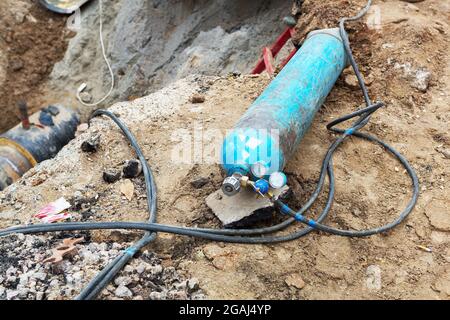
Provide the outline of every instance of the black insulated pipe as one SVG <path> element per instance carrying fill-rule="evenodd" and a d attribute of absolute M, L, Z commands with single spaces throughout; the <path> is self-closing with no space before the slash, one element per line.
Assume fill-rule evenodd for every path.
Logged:
<path fill-rule="evenodd" d="M 27 171 L 40 162 L 54 157 L 68 142 L 74 138 L 77 127 L 80 121 L 77 113 L 70 109 L 60 106 L 49 106 L 34 114 L 28 117 L 27 104 L 20 101 L 18 105 L 21 119 L 21 123 L 0 136 L 0 190 L 2 190 L 17 180 Z"/>

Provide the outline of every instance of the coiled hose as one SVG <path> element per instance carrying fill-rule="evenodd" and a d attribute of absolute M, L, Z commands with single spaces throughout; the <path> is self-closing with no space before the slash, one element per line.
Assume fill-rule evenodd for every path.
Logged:
<path fill-rule="evenodd" d="M 404 157 L 392 147 L 374 136 L 359 132 L 368 122 L 373 112 L 385 105 L 381 102 L 372 103 L 358 67 L 352 54 L 348 37 L 345 27 L 346 21 L 355 21 L 365 15 L 370 7 L 372 0 L 368 0 L 367 5 L 354 17 L 341 19 L 339 28 L 345 49 L 355 73 L 364 96 L 366 107 L 362 109 L 334 120 L 327 125 L 328 130 L 341 134 L 330 146 L 322 163 L 319 180 L 315 189 L 308 201 L 297 212 L 291 209 L 280 200 L 275 200 L 275 204 L 282 213 L 291 217 L 276 225 L 263 228 L 238 230 L 183 227 L 156 223 L 157 201 L 156 188 L 151 170 L 133 134 L 113 113 L 105 110 L 98 110 L 93 113 L 92 117 L 104 115 L 110 118 L 117 124 L 131 144 L 143 166 L 143 172 L 145 180 L 149 217 L 148 222 L 76 222 L 49 224 L 40 224 L 24 226 L 18 226 L 0 230 L 0 237 L 17 233 L 32 234 L 48 232 L 111 229 L 141 230 L 146 232 L 142 238 L 134 244 L 122 252 L 87 285 L 76 299 L 94 299 L 132 257 L 135 253 L 155 239 L 157 232 L 169 233 L 223 242 L 253 244 L 264 244 L 288 241 L 300 238 L 315 229 L 337 235 L 355 237 L 367 236 L 386 231 L 393 228 L 404 220 L 413 209 L 417 201 L 419 193 L 419 183 L 415 171 Z M 330 210 L 334 199 L 335 189 L 335 182 L 332 159 L 334 153 L 348 136 L 354 136 L 378 143 L 398 159 L 405 168 L 411 178 L 413 187 L 413 194 L 407 206 L 394 221 L 381 227 L 367 230 L 357 231 L 336 229 L 322 224 Z M 315 221 L 302 216 L 314 204 L 323 188 L 327 175 L 329 182 L 327 203 Z M 286 235 L 270 235 L 285 229 L 296 221 L 304 223 L 306 227 Z M 348 130 L 337 129 L 334 125 L 358 117 Z"/>

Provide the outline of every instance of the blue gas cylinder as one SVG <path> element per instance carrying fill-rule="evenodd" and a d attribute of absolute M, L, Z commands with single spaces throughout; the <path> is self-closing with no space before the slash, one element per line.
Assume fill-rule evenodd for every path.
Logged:
<path fill-rule="evenodd" d="M 290 61 L 248 109 L 238 122 L 231 133 L 224 140 L 222 150 L 222 165 L 228 176 L 236 173 L 255 176 L 257 178 L 266 178 L 273 172 L 282 171 L 288 160 L 297 149 L 298 145 L 310 126 L 316 113 L 330 92 L 339 76 L 347 64 L 347 58 L 338 28 L 313 31 L 308 36 L 302 46 Z"/>

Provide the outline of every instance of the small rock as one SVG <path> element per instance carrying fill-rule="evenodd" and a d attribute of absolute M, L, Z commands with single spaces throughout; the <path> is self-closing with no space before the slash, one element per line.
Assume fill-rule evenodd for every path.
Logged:
<path fill-rule="evenodd" d="M 73 279 L 77 282 L 81 282 L 79 281 L 83 280 L 84 276 L 84 272 L 83 271 L 79 271 L 73 274 Z"/>
<path fill-rule="evenodd" d="M 38 21 L 33 15 L 29 14 L 27 14 L 26 17 L 27 20 L 32 23 L 37 23 Z"/>
<path fill-rule="evenodd" d="M 132 283 L 132 281 L 131 277 L 127 277 L 122 276 L 115 278 L 114 283 L 118 286 L 126 286 Z"/>
<path fill-rule="evenodd" d="M 226 254 L 225 250 L 216 244 L 214 243 L 210 243 L 212 244 L 208 244 L 203 248 L 203 252 L 207 259 L 208 258 L 210 260 L 214 259 L 215 257 L 220 256 Z"/>
<path fill-rule="evenodd" d="M 78 190 L 74 192 L 73 196 L 76 200 L 80 200 L 83 199 L 83 193 L 80 191 Z"/>
<path fill-rule="evenodd" d="M 125 265 L 124 271 L 128 273 L 132 273 L 134 270 L 132 266 L 128 265 L 126 267 Z"/>
<path fill-rule="evenodd" d="M 432 231 L 430 237 L 433 244 L 440 245 L 445 243 L 450 242 L 450 234 L 449 234 L 445 232 L 436 231 Z M 1 284 L 1 280 L 0 282 Z"/>
<path fill-rule="evenodd" d="M 123 249 L 122 248 L 121 244 L 120 244 L 116 242 L 115 241 L 112 245 L 112 249 L 117 250 Z M 126 267 L 128 267 L 127 265 Z"/>
<path fill-rule="evenodd" d="M 449 216 L 450 201 L 447 201 L 438 199 L 434 199 L 425 207 L 425 213 L 429 219 L 431 224 L 435 229 L 443 231 L 450 231 L 450 214 Z"/>
<path fill-rule="evenodd" d="M 92 153 L 96 152 L 98 149 L 100 145 L 100 135 L 96 135 L 84 141 L 81 145 L 81 149 L 83 152 Z"/>
<path fill-rule="evenodd" d="M 14 59 L 11 63 L 11 69 L 13 72 L 17 72 L 23 69 L 24 65 L 23 61 L 20 59 Z"/>
<path fill-rule="evenodd" d="M 395 47 L 395 45 L 391 43 L 384 43 L 382 46 L 383 49 L 391 49 Z"/>
<path fill-rule="evenodd" d="M 31 186 L 37 186 L 41 184 L 46 181 L 47 177 L 45 174 L 40 174 L 32 178 L 30 182 Z"/>
<path fill-rule="evenodd" d="M 108 169 L 103 172 L 103 180 L 108 183 L 113 183 L 117 181 L 121 178 L 121 172 L 117 170 L 112 169 Z"/>
<path fill-rule="evenodd" d="M 77 130 L 78 132 L 82 132 L 86 131 L 89 127 L 89 124 L 87 123 L 83 123 L 79 125 L 78 124 Z"/>
<path fill-rule="evenodd" d="M 212 265 L 216 268 L 220 270 L 229 270 L 235 267 L 235 262 L 229 257 L 224 256 L 220 256 L 218 257 L 217 257 L 212 260 Z"/>
<path fill-rule="evenodd" d="M 411 83 L 410 85 L 414 88 L 418 89 L 422 92 L 426 92 L 429 86 L 431 78 L 431 72 L 424 68 L 414 68 L 410 62 L 402 64 L 398 63 L 394 63 L 394 69 L 399 69 L 403 71 L 404 76 L 408 78 Z"/>
<path fill-rule="evenodd" d="M 97 252 L 98 250 L 96 243 L 91 243 L 88 245 L 88 249 L 93 253 Z"/>
<path fill-rule="evenodd" d="M 450 159 L 450 149 L 446 149 L 442 147 L 438 147 L 437 146 L 436 151 L 442 154 L 446 159 Z"/>
<path fill-rule="evenodd" d="M 26 285 L 28 283 L 29 279 L 29 278 L 28 274 L 23 274 L 19 276 L 19 284 L 24 285 Z"/>
<path fill-rule="evenodd" d="M 157 265 L 155 266 L 147 267 L 146 270 L 150 272 L 153 275 L 158 275 L 162 273 L 163 271 L 163 269 L 161 265 Z"/>
<path fill-rule="evenodd" d="M 136 268 L 136 272 L 139 274 L 141 274 L 145 271 L 146 267 L 144 263 L 139 264 Z"/>
<path fill-rule="evenodd" d="M 64 296 L 72 296 L 75 292 L 74 288 L 70 287 L 71 288 L 67 288 L 62 292 L 64 292 Z"/>
<path fill-rule="evenodd" d="M 60 300 L 61 295 L 60 292 L 49 292 L 47 296 L 47 300 Z"/>
<path fill-rule="evenodd" d="M 163 294 L 159 292 L 151 292 L 149 296 L 150 300 L 162 300 L 163 298 Z"/>
<path fill-rule="evenodd" d="M 84 91 L 80 93 L 80 97 L 83 102 L 88 103 L 92 101 L 92 95 L 89 93 L 85 91 Z"/>
<path fill-rule="evenodd" d="M 190 183 L 195 189 L 199 189 L 206 185 L 209 181 L 209 178 L 201 177 L 197 179 L 190 182 Z"/>
<path fill-rule="evenodd" d="M 94 254 L 87 250 L 86 250 L 81 253 L 80 254 L 85 262 L 89 264 L 94 264 L 99 262 L 100 258 L 97 254 Z"/>
<path fill-rule="evenodd" d="M 344 84 L 345 82 L 346 86 L 352 89 L 358 89 L 359 87 L 359 83 L 357 77 L 353 74 L 347 74 L 344 79 Z"/>
<path fill-rule="evenodd" d="M 414 81 L 412 85 L 415 88 L 421 91 L 422 92 L 426 92 L 429 86 L 430 81 L 431 77 L 431 72 L 425 69 L 418 69 L 416 72 Z"/>
<path fill-rule="evenodd" d="M 49 286 L 51 288 L 56 288 L 60 286 L 60 283 L 58 279 L 54 279 L 50 281 Z"/>
<path fill-rule="evenodd" d="M 205 96 L 200 94 L 194 94 L 192 97 L 191 95 L 190 102 L 195 104 L 200 103 L 206 102 L 205 101 Z"/>
<path fill-rule="evenodd" d="M 32 279 L 37 279 L 43 281 L 47 278 L 47 274 L 43 272 L 37 272 L 32 275 L 31 276 Z"/>
<path fill-rule="evenodd" d="M 9 267 L 6 271 L 6 274 L 7 276 L 14 275 L 16 274 L 18 270 L 14 267 L 13 266 Z"/>
<path fill-rule="evenodd" d="M 11 291 L 7 291 L 6 295 L 6 299 L 9 300 L 11 300 L 15 298 L 19 295 L 19 292 L 16 290 L 9 290 Z"/>
<path fill-rule="evenodd" d="M 133 295 L 130 289 L 123 285 L 119 285 L 119 286 L 115 291 L 115 296 L 121 298 L 131 298 Z"/>
<path fill-rule="evenodd" d="M 139 176 L 142 172 L 142 166 L 139 160 L 133 159 L 126 162 L 123 168 L 123 174 L 125 178 L 133 178 Z"/>
<path fill-rule="evenodd" d="M 18 297 L 23 299 L 27 298 L 28 294 L 30 290 L 29 289 L 25 287 L 22 287 L 18 289 L 18 295 L 17 295 Z"/>
<path fill-rule="evenodd" d="M 191 300 L 206 300 L 207 298 L 205 294 L 201 293 L 195 293 L 191 295 Z"/>
<path fill-rule="evenodd" d="M 299 274 L 291 274 L 286 278 L 285 282 L 288 286 L 298 288 L 296 289 L 300 289 L 304 288 L 305 284 L 304 280 L 302 278 Z"/>
<path fill-rule="evenodd" d="M 186 292 L 182 291 L 170 291 L 169 294 L 170 298 L 177 300 L 185 300 L 187 299 L 187 295 Z"/>
<path fill-rule="evenodd" d="M 187 287 L 187 281 L 183 281 L 179 283 L 177 283 L 175 284 L 175 288 L 178 290 L 185 290 Z"/>
<path fill-rule="evenodd" d="M 131 180 L 127 179 L 120 184 L 120 192 L 130 201 L 132 200 L 134 193 L 134 185 Z"/>
<path fill-rule="evenodd" d="M 192 278 L 187 281 L 187 286 L 189 290 L 189 292 L 191 292 L 196 291 L 199 287 L 199 282 L 197 278 Z"/>
<path fill-rule="evenodd" d="M 36 300 L 43 300 L 44 296 L 44 292 L 37 292 L 36 295 Z"/>

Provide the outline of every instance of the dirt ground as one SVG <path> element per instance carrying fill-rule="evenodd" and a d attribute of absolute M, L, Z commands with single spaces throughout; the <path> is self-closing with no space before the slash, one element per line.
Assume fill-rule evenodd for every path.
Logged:
<path fill-rule="evenodd" d="M 295 241 L 273 245 L 241 245 L 217 243 L 172 235 L 162 234 L 146 249 L 160 256 L 164 265 L 174 267 L 179 273 L 199 279 L 199 286 L 208 299 L 448 299 L 450 295 L 450 232 L 449 169 L 450 147 L 449 122 L 450 82 L 449 31 L 450 5 L 445 1 L 427 0 L 413 5 L 394 0 L 376 2 L 367 21 L 350 26 L 352 46 L 373 99 L 386 101 L 387 106 L 376 113 L 365 130 L 383 139 L 401 151 L 415 168 L 421 182 L 421 194 L 416 208 L 405 222 L 390 232 L 365 238 L 346 238 L 315 232 Z M 170 161 L 178 141 L 173 134 L 181 131 L 187 137 L 193 137 L 199 125 L 206 129 L 228 130 L 270 81 L 267 75 L 254 77 L 244 75 L 216 78 L 191 76 L 147 97 L 117 104 L 111 108 L 135 133 L 154 172 L 158 189 L 159 222 L 192 226 L 221 227 L 219 222 L 205 204 L 205 198 L 220 187 L 223 177 L 218 164 L 181 164 Z M 119 131 L 108 119 L 96 119 L 91 127 L 68 145 L 54 160 L 46 161 L 30 171 L 17 183 L 1 193 L 0 227 L 34 221 L 32 215 L 36 209 L 62 196 L 73 202 L 78 196 L 87 199 L 84 206 L 73 209 L 74 220 L 116 221 L 121 220 L 145 220 L 146 206 L 142 176 L 132 180 L 135 189 L 132 200 L 127 200 L 120 192 L 121 181 L 109 185 L 101 179 L 104 169 L 120 168 L 124 160 L 135 157 Z M 379 146 L 352 138 L 336 153 L 334 161 L 336 172 L 336 201 L 326 222 L 332 226 L 359 229 L 380 225 L 392 220 L 406 204 L 411 194 L 411 183 L 402 167 Z M 298 208 L 309 196 L 315 185 L 323 155 L 334 138 L 324 127 L 330 120 L 353 111 L 362 104 L 361 92 L 356 88 L 350 71 L 346 70 L 340 78 L 302 143 L 299 150 L 286 169 L 289 183 L 294 193 L 291 205 Z M 305 1 L 304 18 L 315 16 L 316 24 L 322 26 L 334 23 L 336 17 L 324 8 L 336 8 L 336 14 L 351 13 L 365 1 Z M 138 236 L 137 232 L 90 232 L 92 242 L 129 241 Z M 90 155 L 80 152 L 80 144 L 89 137 L 98 133 L 101 137 L 101 148 L 95 153 Z M 196 91 L 205 96 L 205 103 L 193 104 L 188 100 Z M 207 178 L 209 183 L 197 190 L 189 183 L 200 177 Z M 323 196 L 308 214 L 313 217 L 324 205 Z M 378 8 L 381 15 L 381 24 L 375 23 Z M 71 298 L 74 293 L 70 293 L 60 298 Z"/>
<path fill-rule="evenodd" d="M 17 101 L 22 100 L 29 102 L 30 113 L 43 107 L 40 97 L 42 93 L 42 87 L 52 70 L 54 64 L 64 56 L 68 41 L 72 35 L 69 30 L 65 28 L 66 16 L 55 14 L 42 7 L 37 1 L 29 0 L 13 1 L 8 0 L 0 2 L 0 109 L 2 113 L 0 120 L 0 132 L 3 132 L 17 124 L 19 120 L 17 109 Z"/>

